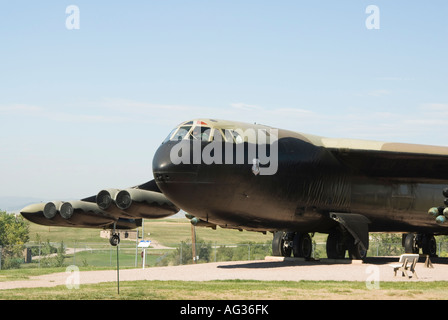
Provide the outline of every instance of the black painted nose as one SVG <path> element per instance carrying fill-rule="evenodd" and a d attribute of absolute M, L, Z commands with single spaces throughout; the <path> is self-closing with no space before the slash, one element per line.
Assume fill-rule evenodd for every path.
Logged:
<path fill-rule="evenodd" d="M 186 161 L 188 163 L 178 163 L 178 159 L 174 159 L 178 156 L 172 153 L 176 153 L 179 147 L 178 143 L 189 143 L 189 141 L 173 142 L 175 141 L 168 141 L 161 145 L 156 152 L 153 161 L 153 172 L 155 180 L 159 188 L 167 198 L 179 207 L 185 210 L 187 208 L 192 208 L 192 206 L 197 205 L 197 181 L 199 165 Z M 189 152 L 186 147 L 183 152 Z M 175 148 L 176 152 L 172 152 L 173 147 Z"/>
<path fill-rule="evenodd" d="M 168 173 L 170 173 L 174 169 L 173 167 L 174 165 L 170 159 L 170 153 L 172 145 L 170 142 L 166 142 L 160 146 L 156 152 L 153 159 L 152 167 L 154 175 L 156 182 L 163 182 L 170 179 Z"/>
<path fill-rule="evenodd" d="M 157 183 L 187 183 L 196 181 L 199 165 L 193 163 L 190 152 L 190 141 L 168 141 L 161 145 L 156 152 L 153 161 L 153 171 L 155 179 Z M 182 153 L 186 153 L 183 156 Z"/>

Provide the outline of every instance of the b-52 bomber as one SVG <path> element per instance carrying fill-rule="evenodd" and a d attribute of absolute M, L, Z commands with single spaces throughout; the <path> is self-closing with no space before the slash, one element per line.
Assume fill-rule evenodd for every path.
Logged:
<path fill-rule="evenodd" d="M 448 234 L 447 210 L 443 204 L 442 192 L 448 199 L 448 147 L 444 147 L 347 139 L 335 139 L 278 129 L 263 125 L 211 119 L 196 119 L 181 123 L 165 139 L 156 152 L 152 162 L 153 180 L 124 190 L 104 189 L 97 194 L 78 201 L 55 201 L 27 206 L 20 213 L 27 219 L 41 225 L 112 229 L 111 244 L 118 245 L 119 239 L 117 229 L 132 229 L 141 225 L 142 219 L 154 219 L 174 215 L 182 209 L 195 226 L 215 227 L 273 233 L 272 249 L 275 256 L 311 257 L 312 252 L 312 233 L 328 233 L 326 248 L 328 258 L 342 259 L 347 255 L 353 259 L 364 259 L 369 247 L 369 232 L 402 232 L 405 251 L 417 253 L 421 248 L 424 254 L 436 255 L 436 235 Z"/>

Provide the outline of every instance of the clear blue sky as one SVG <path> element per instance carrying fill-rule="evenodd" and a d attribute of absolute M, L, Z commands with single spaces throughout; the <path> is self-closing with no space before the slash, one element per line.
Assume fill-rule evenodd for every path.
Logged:
<path fill-rule="evenodd" d="M 447 0 L 433 1 L 298 1 L 229 0 L 61 1 L 20 1 L 1 1 L 0 10 L 0 194 L 6 196 L 30 196 L 45 199 L 69 199 L 93 195 L 103 188 L 132 186 L 152 179 L 151 162 L 156 148 L 173 127 L 182 121 L 197 117 L 210 117 L 260 123 L 325 136 L 443 145 L 448 145 L 448 4 Z M 76 5 L 80 12 L 80 29 L 66 29 L 66 7 Z M 365 23 L 370 14 L 365 11 L 369 4 L 379 7 L 379 29 L 368 29 Z"/>

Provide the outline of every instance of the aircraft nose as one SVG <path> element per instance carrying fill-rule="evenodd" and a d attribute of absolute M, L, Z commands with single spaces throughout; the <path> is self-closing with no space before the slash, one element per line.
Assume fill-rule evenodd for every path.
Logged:
<path fill-rule="evenodd" d="M 173 163 L 172 154 L 173 156 L 172 148 L 182 149 L 176 144 L 181 143 L 189 144 L 188 141 L 177 142 L 169 141 L 162 144 L 155 153 L 153 160 L 153 171 L 156 182 L 162 190 L 167 188 L 160 185 L 183 183 L 191 183 L 195 182 L 197 178 L 198 166 L 197 164 L 191 164 L 191 161 L 186 161 L 179 163 L 179 161 L 174 161 L 177 163 Z M 190 155 L 185 158 L 190 160 Z M 184 152 L 189 148 L 183 148 Z"/>
<path fill-rule="evenodd" d="M 168 146 L 169 142 L 161 145 L 157 150 L 154 156 L 152 165 L 154 176 L 157 182 L 161 182 L 164 181 L 163 173 L 169 173 L 174 165 L 170 159 L 170 151 L 172 149 Z"/>

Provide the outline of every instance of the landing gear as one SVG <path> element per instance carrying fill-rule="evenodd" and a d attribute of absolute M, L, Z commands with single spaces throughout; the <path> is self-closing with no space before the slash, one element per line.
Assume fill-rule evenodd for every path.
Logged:
<path fill-rule="evenodd" d="M 112 246 L 117 246 L 120 242 L 120 237 L 118 232 L 116 232 L 116 222 L 117 224 L 116 220 L 113 225 L 113 229 L 111 231 L 111 235 L 109 241 Z"/>
<path fill-rule="evenodd" d="M 421 247 L 422 253 L 433 257 L 437 256 L 437 244 L 434 235 L 430 234 L 415 234 L 411 233 L 409 234 L 403 235 L 403 244 L 405 251 L 405 253 L 409 253 L 418 254 Z"/>
<path fill-rule="evenodd" d="M 417 235 L 415 234 L 410 234 L 412 233 L 405 235 L 404 241 L 404 245 L 405 253 L 417 254 L 419 252 L 419 248 L 417 242 Z"/>
<path fill-rule="evenodd" d="M 423 254 L 426 254 L 432 257 L 438 256 L 437 255 L 437 244 L 434 235 L 425 234 L 424 236 L 423 234 L 422 245 L 422 250 Z"/>
<path fill-rule="evenodd" d="M 274 256 L 278 256 L 289 257 L 291 256 L 292 248 L 293 233 L 289 232 L 283 232 L 279 231 L 274 233 L 274 235 L 272 243 L 272 251 Z"/>
<path fill-rule="evenodd" d="M 327 257 L 331 259 L 344 259 L 348 249 L 349 257 L 350 259 L 361 260 L 365 258 L 367 254 L 367 252 L 363 247 L 360 242 L 355 241 L 354 237 L 345 230 L 341 228 L 334 228 L 329 234 L 326 245 Z"/>
<path fill-rule="evenodd" d="M 345 241 L 344 233 L 338 228 L 329 233 L 326 244 L 327 257 L 331 259 L 343 259 L 345 258 L 345 254 L 347 249 Z"/>
<path fill-rule="evenodd" d="M 274 233 L 272 245 L 272 252 L 274 256 L 290 257 L 293 252 L 294 257 L 302 257 L 306 259 L 310 259 L 313 252 L 313 245 L 311 236 L 307 233 L 293 232 L 283 232 L 279 231 Z M 331 230 L 327 239 L 326 247 L 327 257 L 331 259 L 344 259 L 347 251 L 350 259 L 362 260 L 366 257 L 367 251 L 361 243 L 360 241 L 356 241 L 352 234 L 350 234 L 344 227 L 338 227 Z"/>
<path fill-rule="evenodd" d="M 113 233 L 115 234 L 112 234 L 109 240 L 110 244 L 113 246 L 117 246 L 120 242 L 120 237 L 118 233 Z"/>
<path fill-rule="evenodd" d="M 294 235 L 293 242 L 293 251 L 294 257 L 303 257 L 307 259 L 311 257 L 313 248 L 311 236 L 307 233 L 297 233 Z"/>
<path fill-rule="evenodd" d="M 274 256 L 290 257 L 292 252 L 294 255 L 294 257 L 302 257 L 308 259 L 312 256 L 312 242 L 311 238 L 309 234 L 305 233 L 283 232 L 279 231 L 274 233 L 274 236 L 272 244 L 272 251 Z"/>

